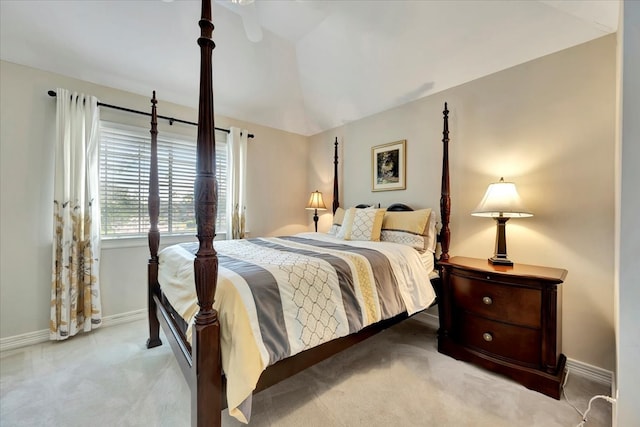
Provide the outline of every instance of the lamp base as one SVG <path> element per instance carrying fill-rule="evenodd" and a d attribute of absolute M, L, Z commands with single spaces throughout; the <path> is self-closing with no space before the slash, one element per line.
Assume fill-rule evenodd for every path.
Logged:
<path fill-rule="evenodd" d="M 488 259 L 489 262 L 494 265 L 500 265 L 513 266 L 513 262 L 507 258 L 493 257 Z"/>
<path fill-rule="evenodd" d="M 318 220 L 319 218 L 317 214 L 317 209 L 315 209 L 315 212 L 313 218 L 315 225 L 315 232 L 319 231 L 318 230 Z"/>
<path fill-rule="evenodd" d="M 488 259 L 491 264 L 496 265 L 501 265 L 512 266 L 513 262 L 507 258 L 506 233 L 506 223 L 509 218 L 502 215 L 498 217 L 495 217 L 497 227 L 496 228 L 496 238 L 494 256 Z"/>

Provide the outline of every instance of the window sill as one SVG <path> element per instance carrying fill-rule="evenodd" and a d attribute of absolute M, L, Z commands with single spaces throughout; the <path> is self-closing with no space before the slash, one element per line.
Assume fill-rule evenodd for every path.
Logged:
<path fill-rule="evenodd" d="M 101 249 L 106 250 L 125 248 L 143 247 L 148 248 L 148 236 L 142 237 L 130 237 L 108 238 L 103 238 L 101 241 Z M 194 235 L 179 235 L 163 236 L 161 233 L 160 240 L 160 246 L 163 247 L 175 244 L 193 242 L 197 242 L 197 237 Z M 224 240 L 226 237 L 226 233 L 217 233 L 216 240 Z"/>

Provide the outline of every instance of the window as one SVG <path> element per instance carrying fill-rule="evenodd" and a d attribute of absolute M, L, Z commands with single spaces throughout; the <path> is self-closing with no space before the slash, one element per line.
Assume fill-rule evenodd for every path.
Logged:
<path fill-rule="evenodd" d="M 102 238 L 131 237 L 145 237 L 150 227 L 148 212 L 148 192 L 150 149 L 150 134 L 148 129 L 140 128 L 101 121 L 100 164 L 101 230 Z M 195 234 L 196 228 L 193 200 L 193 186 L 196 170 L 196 142 L 186 137 L 158 132 L 158 165 L 160 200 L 160 213 L 158 227 L 162 235 Z M 227 166 L 226 133 L 216 130 L 216 172 L 219 190 L 216 229 L 222 232 L 226 231 L 225 212 L 226 208 Z"/>

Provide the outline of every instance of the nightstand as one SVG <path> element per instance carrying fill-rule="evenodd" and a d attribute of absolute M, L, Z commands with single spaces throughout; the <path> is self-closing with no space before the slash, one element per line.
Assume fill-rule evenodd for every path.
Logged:
<path fill-rule="evenodd" d="M 439 304 L 440 328 L 438 334 L 438 348 L 439 352 L 507 376 L 529 388 L 559 399 L 565 370 L 566 358 L 561 352 L 561 294 L 558 289 L 568 273 L 563 269 L 517 264 L 510 266 L 493 265 L 485 259 L 454 257 L 438 264 L 442 267 L 442 297 Z"/>

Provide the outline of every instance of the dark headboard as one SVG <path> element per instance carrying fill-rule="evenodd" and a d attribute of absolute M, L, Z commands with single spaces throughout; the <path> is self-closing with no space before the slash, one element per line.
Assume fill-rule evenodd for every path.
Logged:
<path fill-rule="evenodd" d="M 413 211 L 414 209 L 405 204 L 399 203 L 395 203 L 386 208 L 387 211 Z M 360 209 L 368 208 L 373 206 L 374 205 L 366 204 L 359 204 L 355 206 L 355 208 Z M 377 209 L 381 207 L 379 203 L 377 207 Z"/>
<path fill-rule="evenodd" d="M 399 203 L 394 203 L 387 208 L 387 211 L 413 211 L 414 209 L 405 204 Z"/>

